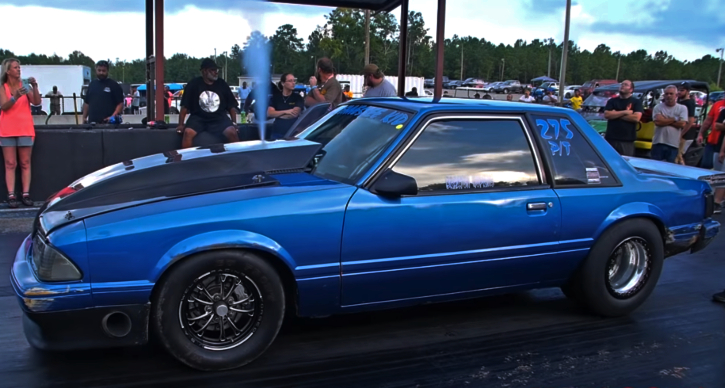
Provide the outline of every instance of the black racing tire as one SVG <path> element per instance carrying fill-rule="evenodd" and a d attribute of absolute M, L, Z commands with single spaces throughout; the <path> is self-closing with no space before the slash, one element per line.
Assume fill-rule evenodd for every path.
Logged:
<path fill-rule="evenodd" d="M 207 252 L 188 258 L 171 268 L 171 272 L 160 281 L 158 291 L 152 303 L 151 329 L 161 344 L 174 358 L 195 369 L 209 371 L 234 369 L 250 363 L 266 351 L 278 334 L 285 315 L 285 295 L 280 277 L 271 264 L 253 252 L 229 250 Z M 210 317 L 210 322 L 203 326 L 206 316 Z M 219 333 L 223 340 L 217 340 L 215 333 Z M 201 335 L 193 333 L 201 328 Z"/>
<path fill-rule="evenodd" d="M 592 312 L 601 316 L 614 317 L 627 315 L 643 304 L 653 291 L 661 274 L 665 255 L 663 238 L 657 226 L 650 220 L 638 218 L 624 221 L 615 225 L 603 233 L 595 243 L 586 259 L 571 282 L 561 289 L 571 298 L 579 302 Z M 643 263 L 638 272 L 642 275 L 625 276 L 621 279 L 616 279 L 617 274 L 626 274 L 624 261 L 620 261 L 618 266 L 616 258 L 618 253 L 625 254 L 636 250 L 640 252 L 638 262 Z M 611 271 L 614 271 L 615 279 L 610 278 Z"/>

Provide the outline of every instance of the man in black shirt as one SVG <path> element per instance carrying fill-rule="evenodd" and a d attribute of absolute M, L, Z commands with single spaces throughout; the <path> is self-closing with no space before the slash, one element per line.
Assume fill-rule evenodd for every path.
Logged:
<path fill-rule="evenodd" d="M 268 135 L 266 140 L 276 140 L 284 137 L 284 136 L 296 121 L 300 114 L 304 106 L 304 100 L 299 94 L 294 92 L 296 80 L 293 74 L 283 74 L 280 81 L 281 93 L 274 93 L 270 100 L 267 114 L 268 118 L 274 118 L 275 120 L 272 129 Z"/>
<path fill-rule="evenodd" d="M 684 153 L 688 150 L 685 149 L 686 141 L 691 140 L 695 140 L 697 136 L 697 131 L 690 130 L 695 123 L 696 103 L 690 96 L 691 87 L 688 82 L 681 82 L 678 86 L 678 99 L 677 103 L 683 105 L 687 108 L 688 116 L 688 120 L 686 125 L 682 130 L 679 150 L 675 163 L 685 165 L 683 157 Z"/>
<path fill-rule="evenodd" d="M 605 107 L 605 119 L 608 120 L 605 138 L 615 150 L 622 155 L 629 156 L 634 156 L 635 150 L 634 144 L 636 137 L 637 124 L 642 116 L 643 110 L 642 101 L 633 97 L 634 87 L 634 83 L 629 80 L 624 80 L 620 86 L 620 93 L 618 97 L 609 99 Z"/>
<path fill-rule="evenodd" d="M 237 103 L 235 96 L 226 82 L 218 77 L 218 67 L 213 60 L 207 58 L 202 61 L 201 68 L 201 76 L 193 79 L 185 86 L 181 103 L 181 108 L 177 133 L 183 133 L 182 148 L 192 147 L 194 137 L 200 132 L 206 131 L 216 135 L 223 134 L 229 142 L 238 142 L 239 138 L 235 124 Z M 191 114 L 188 121 L 184 123 L 187 112 Z"/>
<path fill-rule="evenodd" d="M 99 61 L 96 65 L 96 69 L 97 79 L 92 81 L 89 86 L 84 100 L 83 111 L 83 122 L 98 123 L 105 123 L 109 122 L 111 118 L 120 114 L 123 108 L 123 91 L 120 85 L 114 80 L 108 77 L 108 73 L 109 65 L 107 61 Z"/>

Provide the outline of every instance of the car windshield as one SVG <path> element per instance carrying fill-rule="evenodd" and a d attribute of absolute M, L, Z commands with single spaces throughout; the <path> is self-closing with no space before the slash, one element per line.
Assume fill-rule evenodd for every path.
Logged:
<path fill-rule="evenodd" d="M 354 185 L 367 170 L 399 135 L 411 120 L 412 114 L 394 109 L 367 105 L 360 105 L 356 104 L 339 107 L 317 123 L 300 134 L 299 137 L 314 142 L 322 144 L 323 148 L 315 159 L 312 173 L 320 177 Z"/>

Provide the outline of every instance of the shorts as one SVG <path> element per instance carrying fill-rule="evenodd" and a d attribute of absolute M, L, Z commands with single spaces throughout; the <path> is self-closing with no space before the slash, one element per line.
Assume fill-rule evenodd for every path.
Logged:
<path fill-rule="evenodd" d="M 626 156 L 634 156 L 635 150 L 634 142 L 621 141 L 615 140 L 606 139 L 611 146 L 621 155 Z"/>
<path fill-rule="evenodd" d="M 719 162 L 719 153 L 714 153 L 712 157 L 713 168 L 716 172 L 717 171 L 725 172 L 725 164 Z"/>
<path fill-rule="evenodd" d="M 197 116 L 191 115 L 186 122 L 185 127 L 193 130 L 198 133 L 204 132 L 208 132 L 212 134 L 222 134 L 225 129 L 234 126 L 230 118 L 225 115 L 214 119 L 208 119 L 200 118 Z"/>
<path fill-rule="evenodd" d="M 19 137 L 0 137 L 0 147 L 32 147 L 34 144 L 34 137 L 26 136 Z"/>
<path fill-rule="evenodd" d="M 678 148 L 667 144 L 660 143 L 656 144 L 653 144 L 651 151 L 651 159 L 661 161 L 666 161 L 671 163 L 675 163 L 678 153 Z"/>

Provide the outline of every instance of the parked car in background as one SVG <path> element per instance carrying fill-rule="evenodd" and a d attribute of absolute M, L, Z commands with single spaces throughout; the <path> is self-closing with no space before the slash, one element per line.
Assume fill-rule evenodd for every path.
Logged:
<path fill-rule="evenodd" d="M 490 93 L 493 93 L 495 89 L 498 85 L 502 84 L 502 82 L 494 82 L 487 84 L 482 87 L 482 91 Z"/>
<path fill-rule="evenodd" d="M 574 96 L 574 91 L 581 88 L 583 86 L 581 85 L 567 85 L 565 89 L 563 94 L 564 94 L 563 98 L 565 99 L 569 99 Z M 558 89 L 556 93 L 557 97 L 560 93 Z"/>
<path fill-rule="evenodd" d="M 555 92 L 557 92 L 559 88 L 559 83 L 557 82 L 544 82 L 541 86 L 535 89 L 532 95 L 538 100 L 540 100 L 545 96 L 548 91 Z"/>
<path fill-rule="evenodd" d="M 477 88 L 481 88 L 485 86 L 486 84 L 485 80 L 473 78 L 469 78 L 463 82 L 462 86 L 467 87 Z"/>
<path fill-rule="evenodd" d="M 509 94 L 510 93 L 523 93 L 524 88 L 520 82 L 516 80 L 508 80 L 502 83 L 501 83 L 494 88 L 494 92 L 497 93 Z"/>
<path fill-rule="evenodd" d="M 714 102 L 716 102 L 724 98 L 725 96 L 725 92 L 723 91 L 718 91 L 714 92 L 711 92 L 708 97 L 708 100 Z"/>
<path fill-rule="evenodd" d="M 590 95 L 591 95 L 594 89 L 607 85 L 616 84 L 620 83 L 616 80 L 608 79 L 596 79 L 587 82 L 582 85 L 580 89 L 582 94 L 582 98 L 586 99 Z"/>
<path fill-rule="evenodd" d="M 75 181 L 45 201 L 34 220 L 32 233 L 20 244 L 9 279 L 22 311 L 26 339 L 35 348 L 53 350 L 134 346 L 148 343 L 150 335 L 174 358 L 191 367 L 205 371 L 237 368 L 258 359 L 275 340 L 287 314 L 313 318 L 559 286 L 567 297 L 597 316 L 620 317 L 636 311 L 653 293 L 668 256 L 703 250 L 718 235 L 720 224 L 713 219 L 713 186 L 725 174 L 662 162 L 622 157 L 573 110 L 531 104 L 459 99 L 434 104 L 395 98 L 354 100 L 336 108 L 295 137 L 271 142 L 249 141 L 171 151 L 112 165 Z"/>
<path fill-rule="evenodd" d="M 447 83 L 446 88 L 451 89 L 455 89 L 462 86 L 462 81 L 458 80 L 452 80 Z"/>

